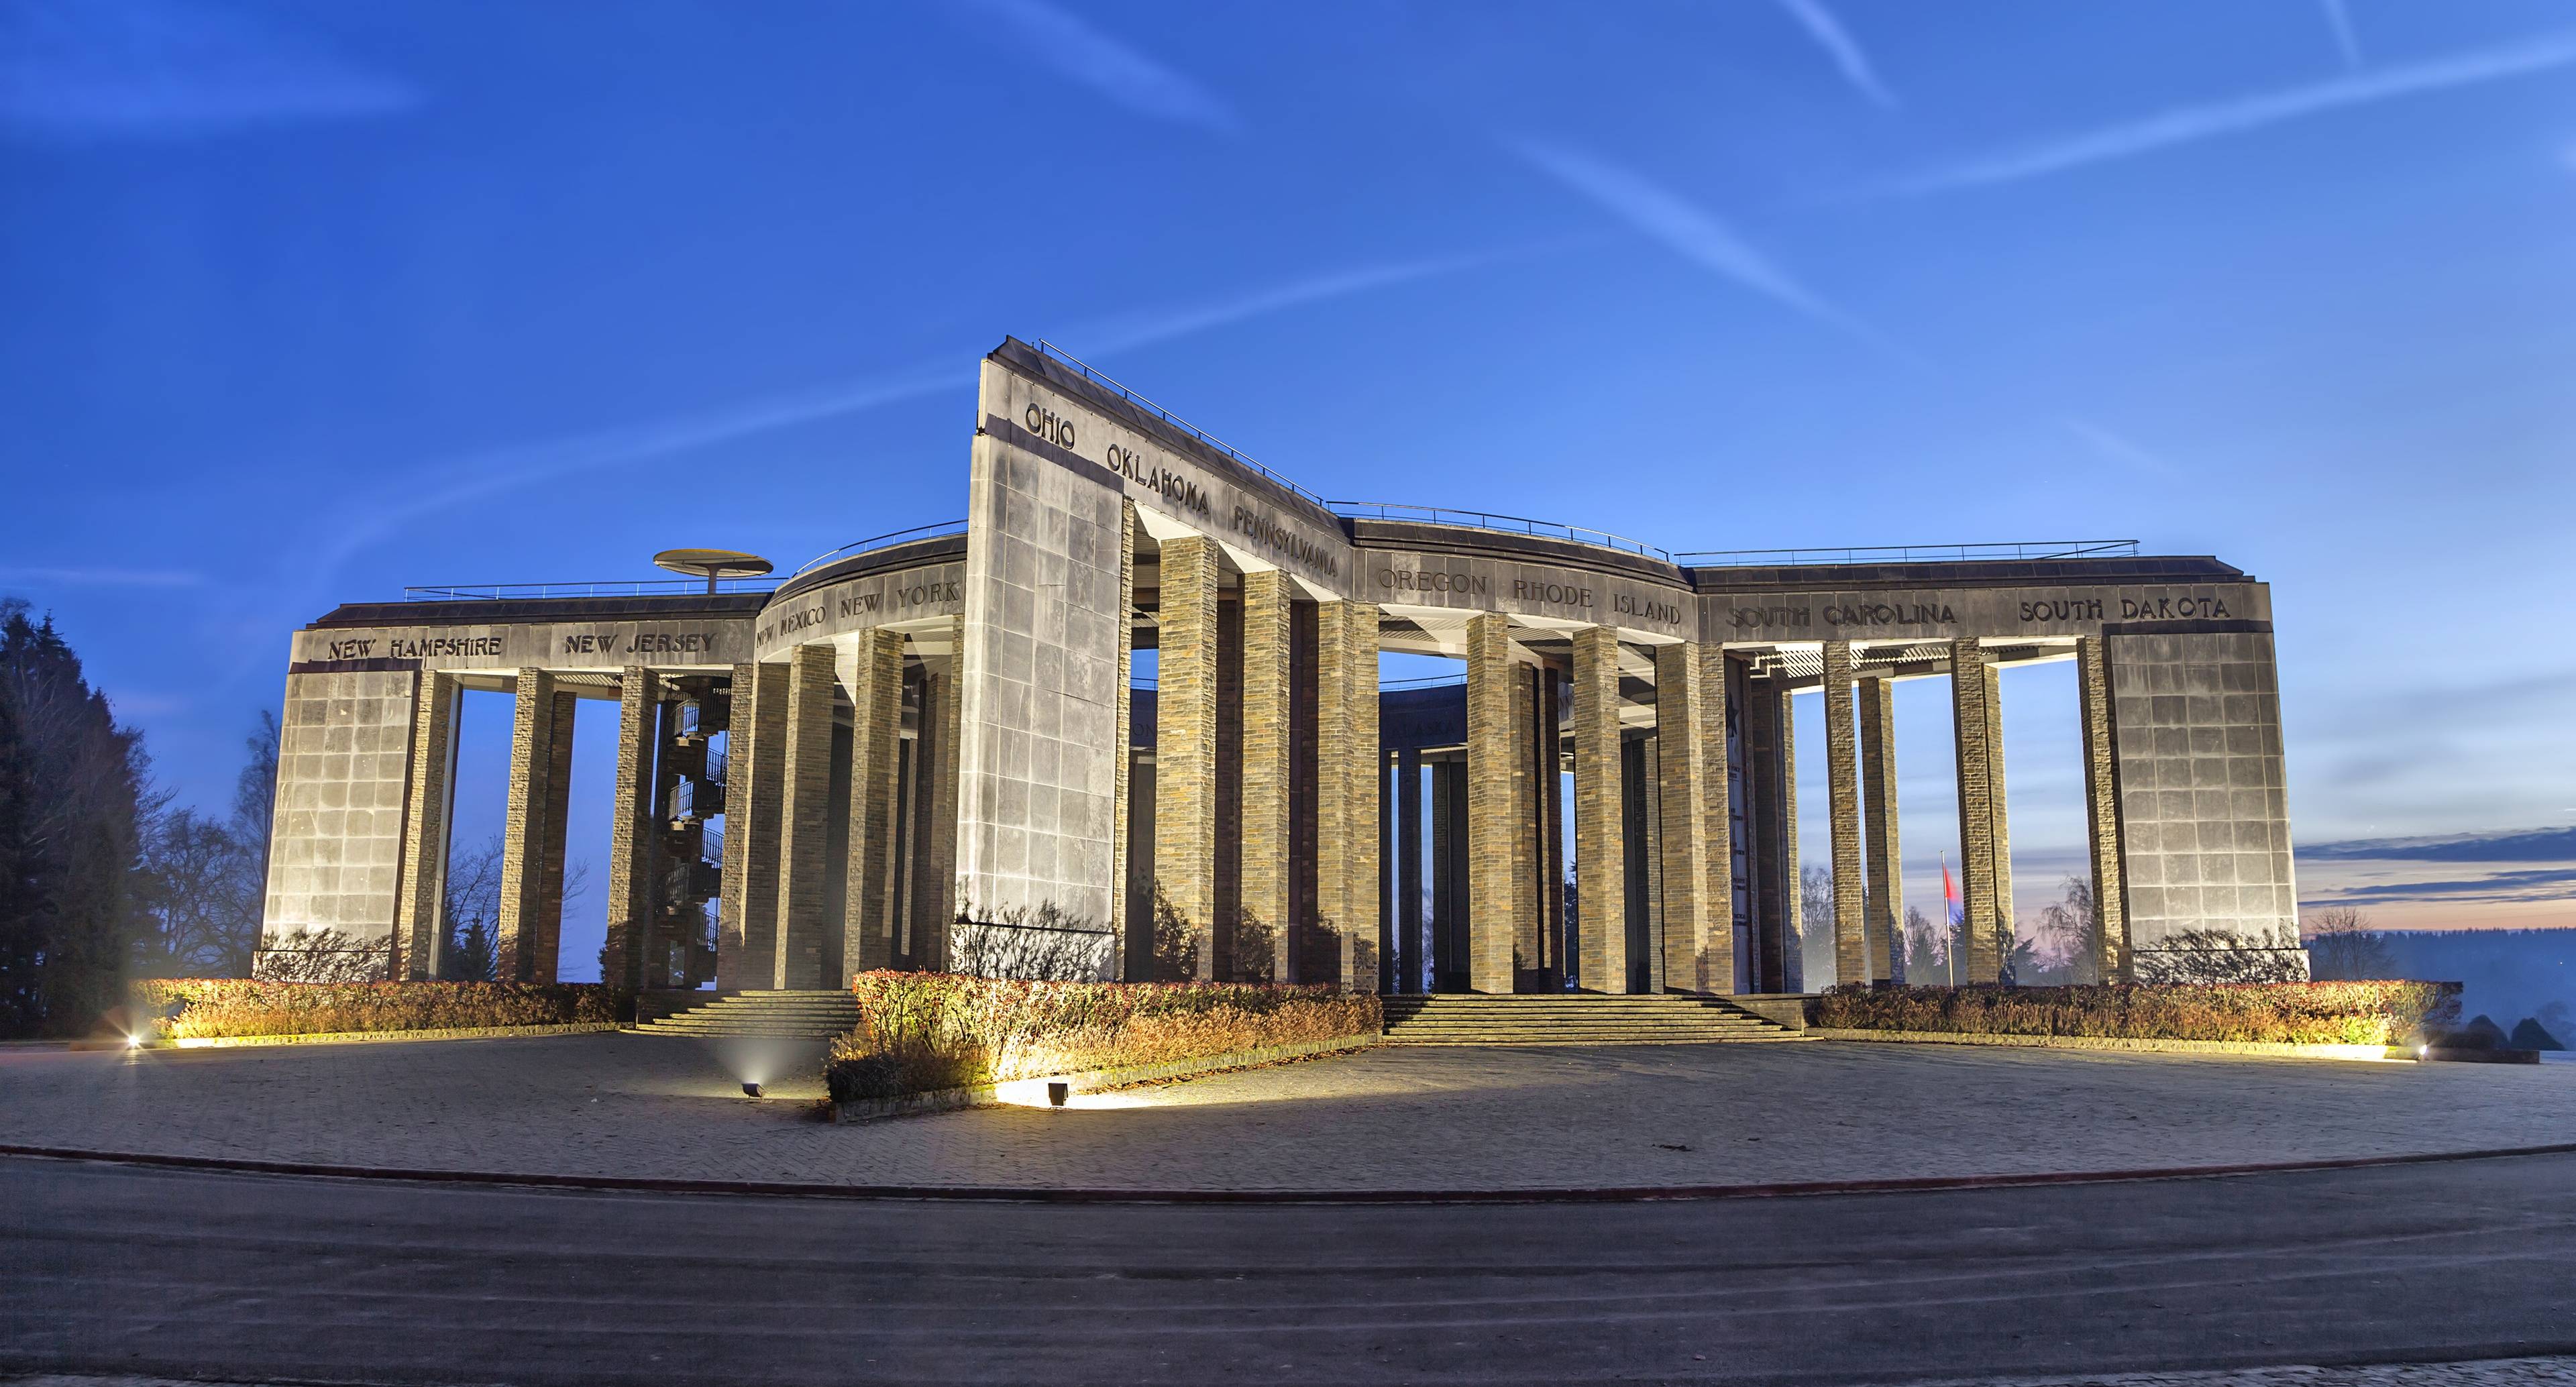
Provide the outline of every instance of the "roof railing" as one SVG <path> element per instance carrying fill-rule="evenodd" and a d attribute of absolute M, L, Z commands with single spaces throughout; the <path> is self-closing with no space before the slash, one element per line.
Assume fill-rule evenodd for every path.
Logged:
<path fill-rule="evenodd" d="M 1319 506 L 1326 504 L 1321 498 L 1265 465 L 1184 420 L 1158 404 L 1138 394 L 1047 340 L 1041 338 L 1036 345 L 1041 352 L 1076 370 L 1086 381 L 1116 393 L 1121 399 L 1151 413 L 1160 420 L 1230 459 L 1247 467 L 1293 494 Z"/>
<path fill-rule="evenodd" d="M 1518 516 L 1449 508 L 1376 502 L 1334 501 L 1326 503 L 1335 513 L 1346 517 L 1387 520 L 1408 520 L 1573 541 L 1668 561 L 1675 557 L 1666 549 L 1607 531 Z"/>
<path fill-rule="evenodd" d="M 790 581 L 827 565 L 844 556 L 894 542 L 903 542 L 965 532 L 969 523 L 964 518 L 912 527 L 851 542 L 818 556 L 801 566 L 787 577 Z"/>
<path fill-rule="evenodd" d="M 1672 557 L 1693 567 L 1779 566 L 1826 564 L 1960 562 L 2137 556 L 2140 542 L 2134 539 L 2110 539 L 1830 548 L 1758 549 L 1721 551 L 1685 551 Z"/>
<path fill-rule="evenodd" d="M 661 580 L 611 580 L 607 581 L 500 584 L 463 584 L 406 586 L 403 590 L 405 602 L 460 600 L 498 600 L 528 598 L 681 595 L 709 595 L 708 581 L 699 577 Z M 753 578 L 723 578 L 715 580 L 715 591 L 722 593 L 768 593 L 781 581 L 773 577 Z"/>

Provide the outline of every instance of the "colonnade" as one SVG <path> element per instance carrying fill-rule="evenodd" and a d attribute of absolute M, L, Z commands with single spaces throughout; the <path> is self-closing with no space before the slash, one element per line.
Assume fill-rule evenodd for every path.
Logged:
<path fill-rule="evenodd" d="M 1213 542 L 1179 538 L 1162 543 L 1152 622 L 1159 653 L 1148 842 L 1138 856 L 1158 918 L 1128 932 L 1124 976 L 1155 976 L 1176 923 L 1189 976 L 1464 990 L 1765 992 L 1796 988 L 1800 908 L 1793 692 L 1822 688 L 1836 976 L 1843 981 L 1899 978 L 1904 922 L 1891 670 L 1845 642 L 1823 642 L 1812 681 L 1748 653 L 1690 641 L 1628 647 L 1652 669 L 1650 722 L 1622 692 L 1621 637 L 1613 627 L 1534 631 L 1499 613 L 1466 618 L 1463 734 L 1454 745 L 1381 747 L 1377 659 L 1384 611 L 1372 603 L 1303 600 L 1276 570 L 1225 575 Z M 900 631 L 878 630 L 709 678 L 628 666 L 615 677 L 619 738 L 609 854 L 607 976 L 638 988 L 691 982 L 683 952 L 710 894 L 723 900 L 717 955 L 698 969 L 730 987 L 828 987 L 865 968 L 949 966 L 955 842 L 957 702 L 951 656 Z M 547 669 L 517 671 L 496 939 L 502 977 L 551 981 L 560 941 L 575 693 Z M 1976 639 L 1949 642 L 1966 936 L 1958 980 L 1994 981 L 2011 944 L 2012 904 L 1998 667 Z M 458 681 L 435 673 L 420 679 L 399 937 L 408 976 L 435 975 L 453 775 Z M 2102 642 L 2074 640 L 2101 977 L 2120 977 L 2126 949 Z M 1577 922 L 1566 921 L 1559 777 L 1570 766 Z M 699 860 L 714 815 L 722 814 L 721 872 Z M 710 766 L 707 739 L 727 730 L 731 766 Z"/>

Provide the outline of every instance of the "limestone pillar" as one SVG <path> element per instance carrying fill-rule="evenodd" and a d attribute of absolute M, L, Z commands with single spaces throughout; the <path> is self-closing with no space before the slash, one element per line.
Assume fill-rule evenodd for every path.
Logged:
<path fill-rule="evenodd" d="M 456 755 L 455 717 L 458 686 L 453 676 L 424 671 L 418 679 L 405 830 L 402 846 L 401 892 L 398 897 L 395 936 L 401 955 L 400 977 L 416 980 L 435 979 L 446 940 L 443 908 Z"/>
<path fill-rule="evenodd" d="M 1892 680 L 1869 677 L 1858 682 L 1859 709 L 1860 779 L 1865 795 L 1863 834 L 1868 872 L 1866 908 L 1870 977 L 1905 982 L 1904 957 L 1902 868 L 1899 835 Z"/>
<path fill-rule="evenodd" d="M 2087 838 L 2094 912 L 2097 979 L 2107 984 L 2131 981 L 2116 764 L 2110 726 L 2110 694 L 2102 638 L 2081 636 L 2077 641 L 2078 689 L 2084 750 Z"/>
<path fill-rule="evenodd" d="M 1467 791 L 1464 760 L 1448 759 L 1430 766 L 1430 941 L 1428 963 L 1430 991 L 1463 985 L 1470 955 L 1467 908 L 1468 890 L 1465 856 Z"/>
<path fill-rule="evenodd" d="M 879 629 L 865 632 L 848 654 L 842 680 L 853 705 L 843 910 L 838 938 L 827 941 L 823 985 L 837 989 L 848 984 L 851 974 L 891 967 L 897 938 L 895 843 L 903 679 L 903 634 Z"/>
<path fill-rule="evenodd" d="M 1866 982 L 1873 978 L 1867 938 L 1859 771 L 1855 729 L 1853 655 L 1849 641 L 1828 641 L 1822 653 L 1833 896 L 1836 982 Z"/>
<path fill-rule="evenodd" d="M 1712 951 L 1726 936 L 1725 925 L 1712 909 L 1717 899 L 1709 893 L 1707 764 L 1702 739 L 1706 704 L 1700 646 L 1688 642 L 1655 646 L 1656 722 L 1653 763 L 1654 792 L 1658 800 L 1662 971 L 1666 990 L 1705 993 L 1715 990 L 1711 975 Z"/>
<path fill-rule="evenodd" d="M 1618 639 L 1614 629 L 1595 626 L 1578 630 L 1573 637 L 1572 728 L 1575 749 L 1574 802 L 1579 911 L 1579 971 L 1586 991 L 1618 993 L 1628 991 L 1625 807 L 1619 713 Z"/>
<path fill-rule="evenodd" d="M 1117 570 L 1118 606 L 1113 690 L 1115 755 L 1113 771 L 1112 844 L 1114 889 L 1111 896 L 1111 917 L 1105 924 L 1112 937 L 1129 956 L 1118 971 L 1120 979 L 1131 980 L 1151 975 L 1135 968 L 1129 941 L 1134 927 L 1131 859 L 1136 855 L 1130 837 L 1135 831 L 1131 801 L 1135 761 L 1132 719 L 1133 638 L 1136 615 L 1134 592 L 1137 508 L 1133 500 L 1121 497 L 1120 554 Z M 1150 957 L 1150 892 L 1144 906 L 1146 945 L 1143 952 Z"/>
<path fill-rule="evenodd" d="M 606 936 L 602 967 L 602 980 L 613 987 L 641 990 L 652 927 L 659 913 L 656 889 L 660 863 L 654 759 L 657 742 L 660 690 L 658 677 L 646 667 L 628 666 L 620 674 L 619 719 L 608 875 Z"/>
<path fill-rule="evenodd" d="M 1396 757 L 1395 914 L 1394 992 L 1410 994 L 1423 989 L 1423 934 L 1424 928 L 1422 854 L 1422 765 L 1418 748 L 1406 747 Z"/>
<path fill-rule="evenodd" d="M 822 987 L 822 949 L 829 861 L 829 808 L 835 671 L 832 648 L 828 644 L 798 645 L 780 669 L 785 683 L 783 739 L 778 760 L 776 947 L 768 985 L 778 988 Z"/>
<path fill-rule="evenodd" d="M 571 727 L 558 725 L 559 704 L 552 676 L 537 668 L 519 669 L 515 681 L 512 750 L 501 869 L 501 896 L 496 933 L 497 972 L 502 980 L 551 981 L 554 961 L 545 952 L 555 941 L 559 921 L 548 920 L 549 864 L 559 862 L 561 851 L 554 810 L 558 741 L 568 744 Z M 552 898 L 559 910 L 561 878 L 556 874 Z"/>
<path fill-rule="evenodd" d="M 742 950 L 748 889 L 750 832 L 741 806 L 749 797 L 749 728 L 756 702 L 756 664 L 733 664 L 726 685 L 725 754 L 717 780 L 725 807 L 721 837 L 716 971 L 719 988 L 742 988 L 749 964 Z"/>
<path fill-rule="evenodd" d="M 1997 911 L 1997 759 L 1991 733 L 1995 723 L 1991 704 L 1998 685 L 1976 639 L 1964 638 L 1952 641 L 1952 686 L 1961 859 L 1960 886 L 1967 935 L 1961 979 L 1972 984 L 1996 981 L 2000 964 L 1993 925 Z"/>
<path fill-rule="evenodd" d="M 1160 554 L 1156 761 L 1155 876 L 1163 897 L 1188 927 L 1194 954 L 1194 976 L 1203 980 L 1214 977 L 1216 739 L 1218 552 L 1213 540 L 1193 536 L 1163 541 Z"/>
<path fill-rule="evenodd" d="M 1532 825 L 1533 870 L 1523 886 L 1531 901 L 1527 918 L 1534 921 L 1526 966 L 1532 975 L 1524 985 L 1560 992 L 1569 973 L 1564 884 L 1567 877 L 1565 805 L 1565 738 L 1568 691 L 1560 671 L 1550 665 L 1533 668 L 1523 728 L 1531 764 L 1531 793 L 1523 821 Z"/>
<path fill-rule="evenodd" d="M 1992 818 L 1995 930 L 1998 966 L 2013 946 L 2017 919 L 2012 876 L 2006 783 L 2006 759 L 2000 695 L 2000 666 L 1990 664 L 1985 667 L 1989 796 Z"/>
<path fill-rule="evenodd" d="M 1291 695 L 1291 588 L 1283 571 L 1264 569 L 1244 575 L 1244 700 L 1242 714 L 1242 878 L 1234 928 L 1237 973 L 1248 980 L 1288 980 L 1288 796 L 1292 773 L 1288 763 L 1288 699 Z"/>
<path fill-rule="evenodd" d="M 735 946 L 730 971 L 720 959 L 720 985 L 728 989 L 776 987 L 779 945 L 781 815 L 785 798 L 789 665 L 779 664 L 736 665 L 725 788 L 727 866 L 728 870 L 725 939 Z"/>
<path fill-rule="evenodd" d="M 1627 795 L 1633 802 L 1637 830 L 1630 847 L 1631 897 L 1644 926 L 1642 954 L 1643 988 L 1652 995 L 1670 990 L 1665 965 L 1663 899 L 1663 815 L 1655 776 L 1661 759 L 1657 733 L 1650 730 L 1633 744 L 1626 774 Z"/>
<path fill-rule="evenodd" d="M 1705 904 L 1702 914 L 1707 930 L 1702 956 L 1707 991 L 1732 994 L 1742 985 L 1737 972 L 1735 890 L 1734 754 L 1729 731 L 1730 701 L 1729 663 L 1722 647 L 1711 643 L 1697 650 L 1699 712 L 1695 718 L 1700 762 L 1702 857 L 1705 870 Z"/>
<path fill-rule="evenodd" d="M 1748 826 L 1753 838 L 1750 855 L 1755 902 L 1755 988 L 1763 993 L 1797 989 L 1801 982 L 1800 902 L 1794 740 L 1788 690 L 1773 680 L 1749 680 L 1746 714 Z"/>
<path fill-rule="evenodd" d="M 1317 915 L 1331 934 L 1337 981 L 1346 992 L 1374 992 L 1379 980 L 1379 943 L 1383 922 L 1380 858 L 1382 771 L 1380 752 L 1378 676 L 1379 608 L 1369 602 L 1318 603 L 1317 684 Z"/>
<path fill-rule="evenodd" d="M 1521 889 L 1527 873 L 1528 831 L 1520 812 L 1528 770 L 1515 723 L 1515 689 L 1526 683 L 1525 670 L 1513 659 L 1506 617 L 1480 613 L 1467 621 L 1466 865 L 1468 957 L 1464 960 L 1471 992 L 1512 993 L 1515 979 L 1514 943 L 1521 924 Z"/>

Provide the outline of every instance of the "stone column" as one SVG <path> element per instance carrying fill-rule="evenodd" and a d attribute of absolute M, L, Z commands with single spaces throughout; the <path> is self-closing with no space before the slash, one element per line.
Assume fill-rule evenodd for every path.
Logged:
<path fill-rule="evenodd" d="M 1655 792 L 1658 800 L 1663 971 L 1666 989 L 1703 994 L 1713 990 L 1711 951 L 1726 937 L 1726 924 L 1712 912 L 1706 835 L 1708 795 L 1703 739 L 1706 702 L 1700 646 L 1687 642 L 1655 646 L 1656 691 Z"/>
<path fill-rule="evenodd" d="M 1961 979 L 1975 984 L 1996 981 L 2000 963 L 1993 926 L 1996 915 L 1996 758 L 1990 736 L 1994 723 L 1990 702 L 1997 687 L 1977 639 L 1965 638 L 1952 641 L 1952 688 L 1961 851 L 1960 887 L 1967 934 Z"/>
<path fill-rule="evenodd" d="M 1413 993 L 1423 989 L 1423 977 L 1422 766 L 1418 748 L 1405 747 L 1396 754 L 1395 896 L 1396 902 L 1395 992 Z"/>
<path fill-rule="evenodd" d="M 903 636 L 898 631 L 870 630 L 859 637 L 843 679 L 853 705 L 843 919 L 839 936 L 826 951 L 825 987 L 840 988 L 857 972 L 891 967 L 898 932 L 895 911 L 898 764 L 902 710 Z"/>
<path fill-rule="evenodd" d="M 1615 630 L 1594 625 L 1574 633 L 1571 723 L 1575 750 L 1576 869 L 1580 894 L 1579 967 L 1582 986 L 1586 991 L 1620 993 L 1628 991 L 1625 809 L 1620 737 L 1618 643 Z"/>
<path fill-rule="evenodd" d="M 658 914 L 657 885 L 660 864 L 654 759 L 660 707 L 659 679 L 650 669 L 629 665 L 620 673 L 619 720 L 608 878 L 606 939 L 601 977 L 609 986 L 641 990 L 648 938 Z"/>
<path fill-rule="evenodd" d="M 456 755 L 455 716 L 458 686 L 453 676 L 423 670 L 418 680 L 402 861 L 395 934 L 401 953 L 400 977 L 416 980 L 435 979 L 446 940 L 443 908 Z"/>
<path fill-rule="evenodd" d="M 726 684 L 726 745 L 720 781 L 724 809 L 721 842 L 716 971 L 719 988 L 740 989 L 750 965 L 742 952 L 748 890 L 750 832 L 740 807 L 749 797 L 750 727 L 756 702 L 756 664 L 733 664 Z"/>
<path fill-rule="evenodd" d="M 822 985 L 822 940 L 828 880 L 829 804 L 834 683 L 833 652 L 828 644 L 796 646 L 781 669 L 784 679 L 784 733 L 780 756 L 776 847 L 778 948 L 774 951 L 770 987 L 813 988 Z"/>
<path fill-rule="evenodd" d="M 1159 658 L 1157 702 L 1155 875 L 1161 893 L 1192 932 L 1196 978 L 1215 977 L 1215 810 L 1217 757 L 1218 553 L 1213 540 L 1192 536 L 1162 542 L 1159 581 Z"/>
<path fill-rule="evenodd" d="M 1822 656 L 1828 771 L 1830 845 L 1833 879 L 1836 982 L 1865 982 L 1873 979 L 1866 925 L 1859 772 L 1855 733 L 1853 655 L 1849 641 L 1824 642 Z"/>
<path fill-rule="evenodd" d="M 1318 603 L 1317 914 L 1332 933 L 1337 982 L 1347 992 L 1373 992 L 1377 988 L 1382 914 L 1380 859 L 1382 772 L 1380 753 L 1377 663 L 1380 610 L 1371 603 L 1328 602 Z"/>
<path fill-rule="evenodd" d="M 1524 889 L 1530 893 L 1529 918 L 1535 921 L 1530 965 L 1542 990 L 1561 991 L 1570 969 L 1563 886 L 1567 876 L 1564 769 L 1567 692 L 1564 676 L 1555 667 L 1543 664 L 1535 668 L 1530 686 L 1530 716 L 1524 723 L 1531 762 L 1529 821 L 1533 823 L 1533 869 Z"/>
<path fill-rule="evenodd" d="M 1722 647 L 1711 643 L 1697 648 L 1698 709 L 1695 718 L 1700 768 L 1700 818 L 1705 903 L 1701 914 L 1707 931 L 1703 946 L 1704 991 L 1733 994 L 1739 986 L 1735 950 L 1735 829 L 1731 801 L 1734 773 L 1728 728 L 1730 697 L 1727 658 Z"/>
<path fill-rule="evenodd" d="M 2132 982 L 2128 932 L 2116 766 L 2110 724 L 2111 702 L 2103 642 L 2100 637 L 2079 637 L 2076 644 L 2081 733 L 2084 747 L 2087 839 L 2094 913 L 2097 980 L 2107 983 Z"/>
<path fill-rule="evenodd" d="M 567 860 L 569 806 L 577 697 L 558 688 L 553 697 L 552 765 L 546 779 L 547 794 L 544 839 L 547 847 L 542 887 L 543 896 L 538 931 L 528 936 L 531 967 L 528 980 L 547 983 L 557 981 L 560 949 L 560 932 Z"/>
<path fill-rule="evenodd" d="M 1868 885 L 1866 904 L 1871 977 L 1904 982 L 1903 897 L 1891 679 L 1868 678 L 1858 681 L 1859 709 L 1860 778 L 1866 797 L 1863 834 L 1867 857 Z"/>
<path fill-rule="evenodd" d="M 736 965 L 731 973 L 720 972 L 720 986 L 730 989 L 775 987 L 780 949 L 780 871 L 781 817 L 785 799 L 789 666 L 783 663 L 736 666 L 725 795 L 728 866 L 737 847 L 742 854 L 738 875 L 739 892 L 728 899 L 729 931 L 736 940 Z"/>
<path fill-rule="evenodd" d="M 1526 670 L 1513 659 L 1507 617 L 1479 613 L 1467 621 L 1466 868 L 1469 990 L 1486 994 L 1514 991 L 1516 934 L 1522 926 L 1520 897 L 1527 872 L 1527 820 L 1520 814 L 1528 771 L 1515 721 L 1515 689 L 1526 683 Z"/>
<path fill-rule="evenodd" d="M 1796 989 L 1800 981 L 1800 906 L 1794 742 L 1788 691 L 1775 680 L 1749 680 L 1746 711 L 1748 826 L 1753 836 L 1750 858 L 1754 877 L 1756 989 L 1767 993 Z"/>
<path fill-rule="evenodd" d="M 2012 875 L 2006 784 L 2006 752 L 2001 710 L 2000 667 L 1989 663 L 1985 668 L 1989 795 L 1992 817 L 1995 928 L 1998 968 L 2014 944 L 2017 918 Z"/>
<path fill-rule="evenodd" d="M 958 862 L 962 763 L 961 750 L 966 620 L 962 614 L 952 619 L 948 642 L 950 654 L 937 680 L 937 735 L 931 778 L 934 800 L 925 849 L 931 888 L 922 892 L 912 946 L 912 968 L 943 971 L 949 963 L 951 934 L 960 908 Z"/>
<path fill-rule="evenodd" d="M 1238 967 L 1247 979 L 1283 982 L 1291 977 L 1291 804 L 1292 592 L 1286 573 L 1275 569 L 1244 573 L 1241 582 L 1242 667 L 1241 844 L 1237 937 Z"/>
<path fill-rule="evenodd" d="M 1134 855 L 1131 837 L 1135 830 L 1131 800 L 1135 761 L 1133 742 L 1132 659 L 1136 613 L 1134 587 L 1137 508 L 1132 499 L 1120 498 L 1117 623 L 1114 645 L 1113 717 L 1116 752 L 1112 775 L 1112 880 L 1117 884 L 1111 895 L 1111 913 L 1106 925 L 1117 952 L 1125 954 L 1131 928 L 1131 859 Z M 1133 980 L 1141 975 L 1122 965 L 1112 969 L 1118 980 Z M 1150 892 L 1145 904 L 1147 951 L 1150 955 Z"/>
<path fill-rule="evenodd" d="M 552 834 L 557 740 L 568 740 L 570 728 L 557 726 L 558 703 L 552 676 L 540 669 L 522 668 L 515 678 L 513 738 L 501 870 L 501 894 L 496 931 L 497 972 L 502 980 L 538 981 L 539 956 L 554 932 L 546 926 L 548 863 L 560 854 Z M 550 978 L 553 969 L 548 959 L 543 972 Z"/>
<path fill-rule="evenodd" d="M 1636 818 L 1641 830 L 1630 850 L 1636 896 L 1644 927 L 1644 986 L 1647 993 L 1660 994 L 1669 990 L 1666 968 L 1663 872 L 1663 818 L 1656 777 L 1661 758 L 1657 732 L 1650 731 L 1635 742 L 1636 755 L 1628 774 L 1628 793 L 1636 802 Z"/>

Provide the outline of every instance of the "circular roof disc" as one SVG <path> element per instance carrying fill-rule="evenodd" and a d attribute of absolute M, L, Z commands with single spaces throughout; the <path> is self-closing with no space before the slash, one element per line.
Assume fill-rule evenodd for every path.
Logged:
<path fill-rule="evenodd" d="M 652 560 L 656 566 L 666 570 L 712 580 L 720 578 L 765 576 L 773 571 L 773 564 L 763 557 L 739 551 L 708 548 L 676 548 L 657 553 Z"/>

